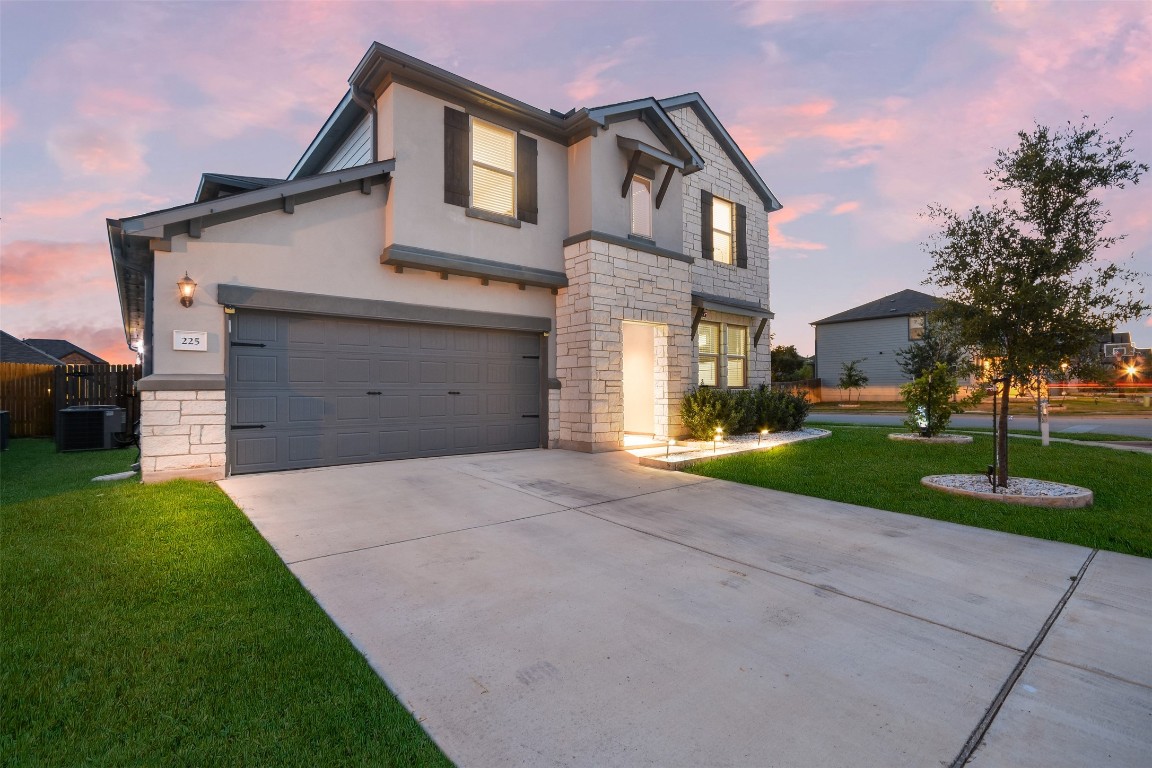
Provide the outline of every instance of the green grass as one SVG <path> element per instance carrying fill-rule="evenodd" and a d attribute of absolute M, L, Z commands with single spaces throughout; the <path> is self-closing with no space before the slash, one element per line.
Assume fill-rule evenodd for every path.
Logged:
<path fill-rule="evenodd" d="M 9 766 L 154 765 L 201 766 L 450 765 L 442 754 L 226 495 L 214 485 L 187 481 L 145 486 L 130 481 L 94 485 L 89 478 L 126 469 L 136 458 L 135 450 L 56 454 L 48 441 L 17 439 L 0 458 L 0 617 L 4 629 L 0 662 L 0 754 Z"/>
<path fill-rule="evenodd" d="M 971 445 L 926 445 L 888 440 L 889 427 L 834 428 L 830 437 L 786 446 L 764 453 L 749 453 L 716 459 L 687 470 L 696 474 L 810 496 L 1152 558 L 1152 459 L 1149 455 L 1062 443 L 1042 447 L 1038 441 L 1016 440 L 1010 445 L 1009 466 L 1012 475 L 1074 484 L 1094 490 L 1096 503 L 1087 509 L 1066 510 L 1030 507 L 959 497 L 922 487 L 919 479 L 930 474 L 983 473 L 992 456 L 991 436 L 976 435 Z"/>

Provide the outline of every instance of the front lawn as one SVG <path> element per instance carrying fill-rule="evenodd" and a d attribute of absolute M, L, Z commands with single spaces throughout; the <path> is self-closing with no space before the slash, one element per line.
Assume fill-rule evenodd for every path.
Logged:
<path fill-rule="evenodd" d="M 763 453 L 749 453 L 720 458 L 685 470 L 696 474 L 805 495 L 1152 558 L 1152 458 L 1143 454 L 1062 443 L 1042 447 L 1037 440 L 1012 440 L 1009 451 L 1009 467 L 1012 475 L 1069 483 L 1094 490 L 1095 504 L 1087 509 L 1064 510 L 1029 507 L 958 497 L 920 486 L 921 477 L 932 474 L 983 473 L 992 458 L 991 436 L 976 435 L 971 445 L 926 445 L 888 440 L 892 427 L 833 428 L 831 437 L 789 445 Z"/>
<path fill-rule="evenodd" d="M 3 629 L 0 665 L 0 752 L 8 766 L 116 765 L 250 766 L 450 765 L 442 754 L 226 495 L 214 485 L 185 481 L 143 486 L 133 481 L 90 483 L 92 476 L 125 470 L 137 456 L 135 450 L 56 454 L 49 441 L 21 439 L 0 456 L 0 617 Z"/>

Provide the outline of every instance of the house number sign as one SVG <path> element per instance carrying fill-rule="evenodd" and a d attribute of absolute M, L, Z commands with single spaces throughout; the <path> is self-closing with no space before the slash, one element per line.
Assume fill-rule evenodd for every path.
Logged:
<path fill-rule="evenodd" d="M 173 333 L 173 349 L 177 351 L 208 351 L 208 333 L 203 331 L 189 331 L 175 330 Z"/>

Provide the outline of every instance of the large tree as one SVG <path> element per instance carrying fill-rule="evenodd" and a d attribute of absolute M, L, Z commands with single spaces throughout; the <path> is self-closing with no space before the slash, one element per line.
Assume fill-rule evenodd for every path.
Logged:
<path fill-rule="evenodd" d="M 1142 302 L 1138 273 L 1102 256 L 1124 236 L 1104 232 L 1111 218 L 1097 194 L 1137 183 L 1149 165 L 1130 160 L 1129 133 L 1113 139 L 1100 126 L 1070 123 L 1058 131 L 1037 124 L 1031 132 L 1020 131 L 1015 149 L 999 151 L 993 168 L 985 172 L 996 196 L 987 207 L 975 207 L 963 215 L 939 204 L 929 206 L 926 215 L 941 227 L 925 246 L 934 261 L 926 282 L 945 288 L 951 301 L 944 310 L 964 341 L 994 364 L 993 372 L 1019 387 L 1027 387 L 1041 374 L 1058 370 L 1061 362 L 1077 357 L 1096 344 L 1100 334 L 1149 310 Z M 1002 386 L 996 471 L 1000 483 L 1008 482 L 1007 433 L 1009 386 Z"/>

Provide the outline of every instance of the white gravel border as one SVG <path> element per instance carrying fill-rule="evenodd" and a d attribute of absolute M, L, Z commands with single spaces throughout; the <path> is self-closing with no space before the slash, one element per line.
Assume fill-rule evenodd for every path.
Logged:
<path fill-rule="evenodd" d="M 1056 508 L 1080 508 L 1090 506 L 1094 500 L 1093 492 L 1089 489 L 1073 485 L 1027 478 L 1009 478 L 1008 486 L 997 488 L 993 494 L 991 484 L 985 476 L 977 474 L 952 474 L 922 477 L 921 483 L 927 487 L 951 494 L 1021 505 Z"/>

